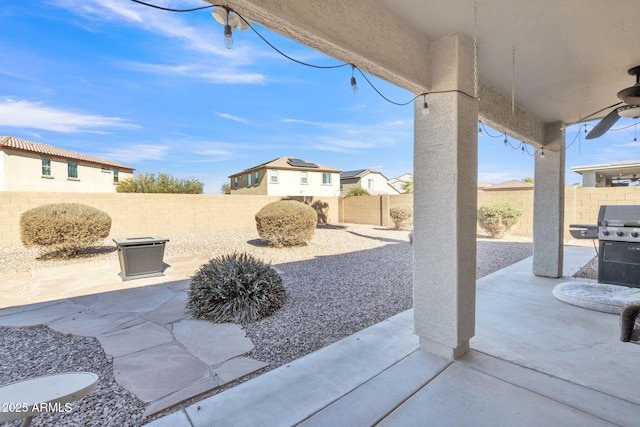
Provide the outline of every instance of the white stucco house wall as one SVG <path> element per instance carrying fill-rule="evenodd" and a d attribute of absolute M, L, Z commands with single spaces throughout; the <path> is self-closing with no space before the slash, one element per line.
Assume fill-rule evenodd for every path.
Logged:
<path fill-rule="evenodd" d="M 406 173 L 397 177 L 389 179 L 389 185 L 390 185 L 394 188 L 400 193 L 404 193 L 404 185 L 409 182 L 413 182 L 413 174 L 411 173 Z"/>
<path fill-rule="evenodd" d="M 572 171 L 582 175 L 582 187 L 602 187 L 625 186 L 631 186 L 638 185 L 640 178 L 640 161 L 630 161 L 626 162 L 621 162 L 602 164 L 579 166 L 570 167 Z"/>
<path fill-rule="evenodd" d="M 340 195 L 340 170 L 289 156 L 284 156 L 268 162 L 249 168 L 229 176 L 230 182 L 231 194 L 254 194 L 258 195 L 336 197 Z"/>
<path fill-rule="evenodd" d="M 341 189 L 340 194 L 346 196 L 352 187 L 361 187 L 368 191 L 370 195 L 385 194 L 400 194 L 401 191 L 399 191 L 390 184 L 388 179 L 380 172 L 368 169 L 347 171 L 341 173 L 340 178 Z"/>
<path fill-rule="evenodd" d="M 117 183 L 122 180 L 133 176 L 134 168 L 115 162 L 79 153 L 42 143 L 9 136 L 0 136 L 0 191 L 79 192 L 115 192 Z"/>

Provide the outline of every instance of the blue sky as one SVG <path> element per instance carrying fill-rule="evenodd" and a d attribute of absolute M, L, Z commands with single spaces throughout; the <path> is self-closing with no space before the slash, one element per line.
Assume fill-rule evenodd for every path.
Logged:
<path fill-rule="evenodd" d="M 0 135 L 11 135 L 118 161 L 143 172 L 167 172 L 182 178 L 194 177 L 205 183 L 205 193 L 217 193 L 230 174 L 287 154 L 344 170 L 374 168 L 391 178 L 412 171 L 413 106 L 400 107 L 385 102 L 359 77 L 357 95 L 350 93 L 351 67 L 328 70 L 313 69 L 286 60 L 271 49 L 251 31 L 234 31 L 235 48 L 228 50 L 223 45 L 222 26 L 211 17 L 210 10 L 178 14 L 153 9 L 125 0 L 4 0 L 0 14 Z M 567 184 L 579 181 L 580 177 L 569 170 L 571 166 L 640 159 L 639 143 L 634 141 L 634 126 L 586 142 L 582 137 L 567 149 Z M 487 135 L 479 139 L 479 180 L 494 183 L 533 176 L 533 157 L 504 146 L 503 137 L 491 138 Z M 256 25 L 264 37 L 293 58 L 319 65 L 331 65 L 339 62 Z M 384 95 L 400 103 L 410 100 L 414 95 L 372 76 L 368 76 Z M 201 0 L 158 1 L 154 3 L 177 8 L 205 6 Z M 578 135 L 577 126 L 566 130 L 569 144 Z M 616 129 L 636 122 L 626 119 L 618 121 Z"/>

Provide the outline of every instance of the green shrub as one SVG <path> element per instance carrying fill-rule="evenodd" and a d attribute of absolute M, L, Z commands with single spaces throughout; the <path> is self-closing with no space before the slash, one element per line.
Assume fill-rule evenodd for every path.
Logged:
<path fill-rule="evenodd" d="M 302 246 L 307 244 L 312 238 L 317 225 L 318 217 L 316 210 L 305 204 L 297 201 L 289 200 L 283 200 L 270 203 L 264 206 L 255 216 L 258 234 L 264 240 L 274 247 L 297 246 Z"/>
<path fill-rule="evenodd" d="M 395 228 L 399 230 L 408 230 L 412 229 L 413 223 L 412 215 L 413 213 L 412 208 L 407 206 L 402 206 L 396 207 L 390 209 L 389 213 L 395 225 Z"/>
<path fill-rule="evenodd" d="M 286 296 L 281 277 L 270 265 L 259 260 L 246 253 L 234 253 L 216 258 L 201 266 L 191 278 L 187 307 L 190 308 L 195 318 L 205 319 L 217 322 L 227 322 L 246 323 L 258 320 L 271 314 L 281 308 L 286 300 Z"/>
<path fill-rule="evenodd" d="M 513 226 L 517 224 L 524 211 L 519 206 L 506 202 L 492 202 L 481 206 L 478 210 L 478 222 L 481 228 L 487 232 L 493 238 L 502 238 Z"/>
<path fill-rule="evenodd" d="M 26 247 L 40 246 L 44 252 L 69 258 L 78 254 L 83 250 L 99 242 L 108 237 L 111 226 L 111 219 L 108 214 L 90 206 L 74 203 L 64 203 L 46 205 L 28 210 L 21 215 L 20 222 L 21 241 Z"/>
<path fill-rule="evenodd" d="M 351 187 L 347 194 L 347 196 L 368 196 L 369 192 L 365 189 L 361 187 L 357 186 L 352 186 L 354 187 Z"/>

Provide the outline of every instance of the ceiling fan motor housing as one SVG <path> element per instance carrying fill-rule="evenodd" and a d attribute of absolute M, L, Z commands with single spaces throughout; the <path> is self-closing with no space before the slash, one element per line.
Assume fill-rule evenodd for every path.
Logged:
<path fill-rule="evenodd" d="M 640 105 L 640 66 L 636 66 L 628 70 L 628 74 L 636 76 L 636 83 L 635 85 L 622 90 L 617 94 L 618 98 L 627 104 L 634 105 Z"/>

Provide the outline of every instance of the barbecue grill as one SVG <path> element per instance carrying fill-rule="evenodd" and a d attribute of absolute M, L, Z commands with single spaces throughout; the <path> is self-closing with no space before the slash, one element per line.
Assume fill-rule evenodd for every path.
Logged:
<path fill-rule="evenodd" d="M 598 264 L 598 282 L 635 287 L 640 287 L 640 205 L 606 205 L 600 207 L 597 225 L 585 224 L 570 225 L 570 233 L 574 238 L 583 239 L 599 239 Z"/>

